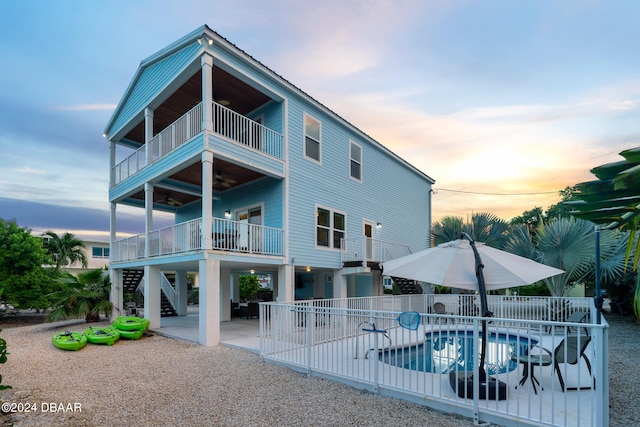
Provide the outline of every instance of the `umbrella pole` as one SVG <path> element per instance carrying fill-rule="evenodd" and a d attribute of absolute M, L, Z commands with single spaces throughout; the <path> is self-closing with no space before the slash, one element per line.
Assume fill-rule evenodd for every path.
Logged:
<path fill-rule="evenodd" d="M 468 240 L 474 253 L 476 277 L 477 277 L 480 296 L 481 308 L 481 314 L 483 318 L 491 317 L 492 313 L 488 311 L 488 307 L 486 293 L 486 289 L 483 272 L 484 266 L 476 247 L 473 239 L 465 232 L 461 233 L 461 237 Z M 486 354 L 486 343 L 487 339 L 486 326 L 486 320 L 482 319 L 482 336 L 481 353 L 479 367 L 480 380 L 482 381 L 486 380 L 486 371 L 484 367 Z"/>

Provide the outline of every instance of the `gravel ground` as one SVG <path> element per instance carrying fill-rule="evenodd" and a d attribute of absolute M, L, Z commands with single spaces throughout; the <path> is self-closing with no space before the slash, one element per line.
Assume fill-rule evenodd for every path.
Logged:
<path fill-rule="evenodd" d="M 121 340 L 113 346 L 89 345 L 80 352 L 67 352 L 56 349 L 50 342 L 52 334 L 67 329 L 82 331 L 87 325 L 83 323 L 64 322 L 5 329 L 0 335 L 7 340 L 9 353 L 7 364 L 0 365 L 2 384 L 12 385 L 13 389 L 0 392 L 0 401 L 34 405 L 36 411 L 1 415 L 0 420 L 4 425 L 29 426 L 163 426 L 167 425 L 272 426 L 302 425 L 307 426 L 411 426 L 418 425 L 441 426 L 472 426 L 473 421 L 432 411 L 423 407 L 395 399 L 377 396 L 321 378 L 311 378 L 281 366 L 261 362 L 256 354 L 239 349 L 222 346 L 210 348 L 187 342 L 154 335 L 135 341 Z M 610 341 L 611 391 L 611 426 L 635 426 L 640 415 L 637 356 L 640 352 L 640 326 L 627 318 L 608 316 L 611 327 Z M 71 411 L 60 411 L 60 403 Z"/>

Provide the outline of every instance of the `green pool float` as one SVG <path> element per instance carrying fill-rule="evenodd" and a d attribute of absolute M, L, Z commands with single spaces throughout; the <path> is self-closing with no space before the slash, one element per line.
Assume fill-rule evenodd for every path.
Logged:
<path fill-rule="evenodd" d="M 149 324 L 149 320 L 145 318 L 141 318 L 133 316 L 118 316 L 113 322 L 112 326 L 120 331 L 144 331 L 148 328 Z"/>
<path fill-rule="evenodd" d="M 132 331 L 118 330 L 121 339 L 137 340 L 141 338 L 144 333 L 144 331 L 142 330 Z"/>
<path fill-rule="evenodd" d="M 52 338 L 52 342 L 54 346 L 60 349 L 73 351 L 77 351 L 87 345 L 87 338 L 84 334 L 77 332 L 65 331 L 55 334 Z"/>
<path fill-rule="evenodd" d="M 117 329 L 109 327 L 90 327 L 84 331 L 84 335 L 85 335 L 89 343 L 97 344 L 101 344 L 112 345 L 120 338 L 120 333 Z"/>

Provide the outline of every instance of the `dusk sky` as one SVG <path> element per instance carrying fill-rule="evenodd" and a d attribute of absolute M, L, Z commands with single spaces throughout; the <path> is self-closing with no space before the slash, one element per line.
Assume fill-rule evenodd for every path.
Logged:
<path fill-rule="evenodd" d="M 476 212 L 489 212 L 507 220 L 537 206 L 545 208 L 559 200 L 558 190 L 592 178 L 591 167 L 621 159 L 618 152 L 640 145 L 640 1 L 387 0 L 271 1 L 267 0 L 201 1 L 179 0 L 44 1 L 21 0 L 3 3 L 0 26 L 0 219 L 16 219 L 19 225 L 38 231 L 71 232 L 82 238 L 108 240 L 109 218 L 108 188 L 109 147 L 102 135 L 106 124 L 142 60 L 205 24 L 437 181 L 432 201 L 435 221 L 449 214 L 466 218 Z M 119 223 L 131 223 L 130 233 L 143 233 L 142 211 L 119 209 Z"/>

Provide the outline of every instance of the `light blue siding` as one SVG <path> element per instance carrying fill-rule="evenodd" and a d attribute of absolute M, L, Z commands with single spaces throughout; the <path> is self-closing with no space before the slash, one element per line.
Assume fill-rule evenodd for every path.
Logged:
<path fill-rule="evenodd" d="M 429 199 L 430 183 L 428 179 L 353 129 L 349 128 L 318 110 L 293 98 L 289 104 L 289 156 L 290 256 L 296 258 L 296 263 L 318 267 L 337 268 L 341 267 L 339 251 L 325 248 L 316 248 L 316 205 L 347 213 L 346 238 L 362 237 L 363 233 L 363 223 L 365 219 L 381 223 L 383 227 L 375 232 L 377 239 L 409 245 L 413 251 L 427 248 L 430 214 Z M 322 164 L 304 159 L 303 118 L 305 112 L 322 121 Z M 362 146 L 362 183 L 351 179 L 349 165 L 350 158 L 349 145 L 350 139 Z"/>
<path fill-rule="evenodd" d="M 285 171 L 284 161 L 257 151 L 251 150 L 242 144 L 236 143 L 212 134 L 210 138 L 209 146 L 215 151 L 216 155 L 236 162 L 240 161 L 252 166 L 252 169 L 271 175 L 284 177 Z"/>
<path fill-rule="evenodd" d="M 196 54 L 200 47 L 197 43 L 195 43 L 142 70 L 139 77 L 121 108 L 116 119 L 114 121 L 110 131 L 112 133 L 116 133 L 131 120 L 131 118 L 143 113 L 144 108 L 149 105 L 154 98 L 175 79 L 177 75 L 181 72 L 193 61 Z"/>
<path fill-rule="evenodd" d="M 240 209 L 261 205 L 263 209 L 262 214 L 262 225 L 277 228 L 283 228 L 283 181 L 269 178 L 265 178 L 251 184 L 243 186 L 237 189 L 225 191 L 221 200 L 214 200 L 212 216 L 219 218 L 224 218 L 224 213 L 227 209 L 233 212 Z M 176 221 L 178 223 L 201 217 L 202 208 L 200 202 L 181 207 L 176 215 Z"/>

